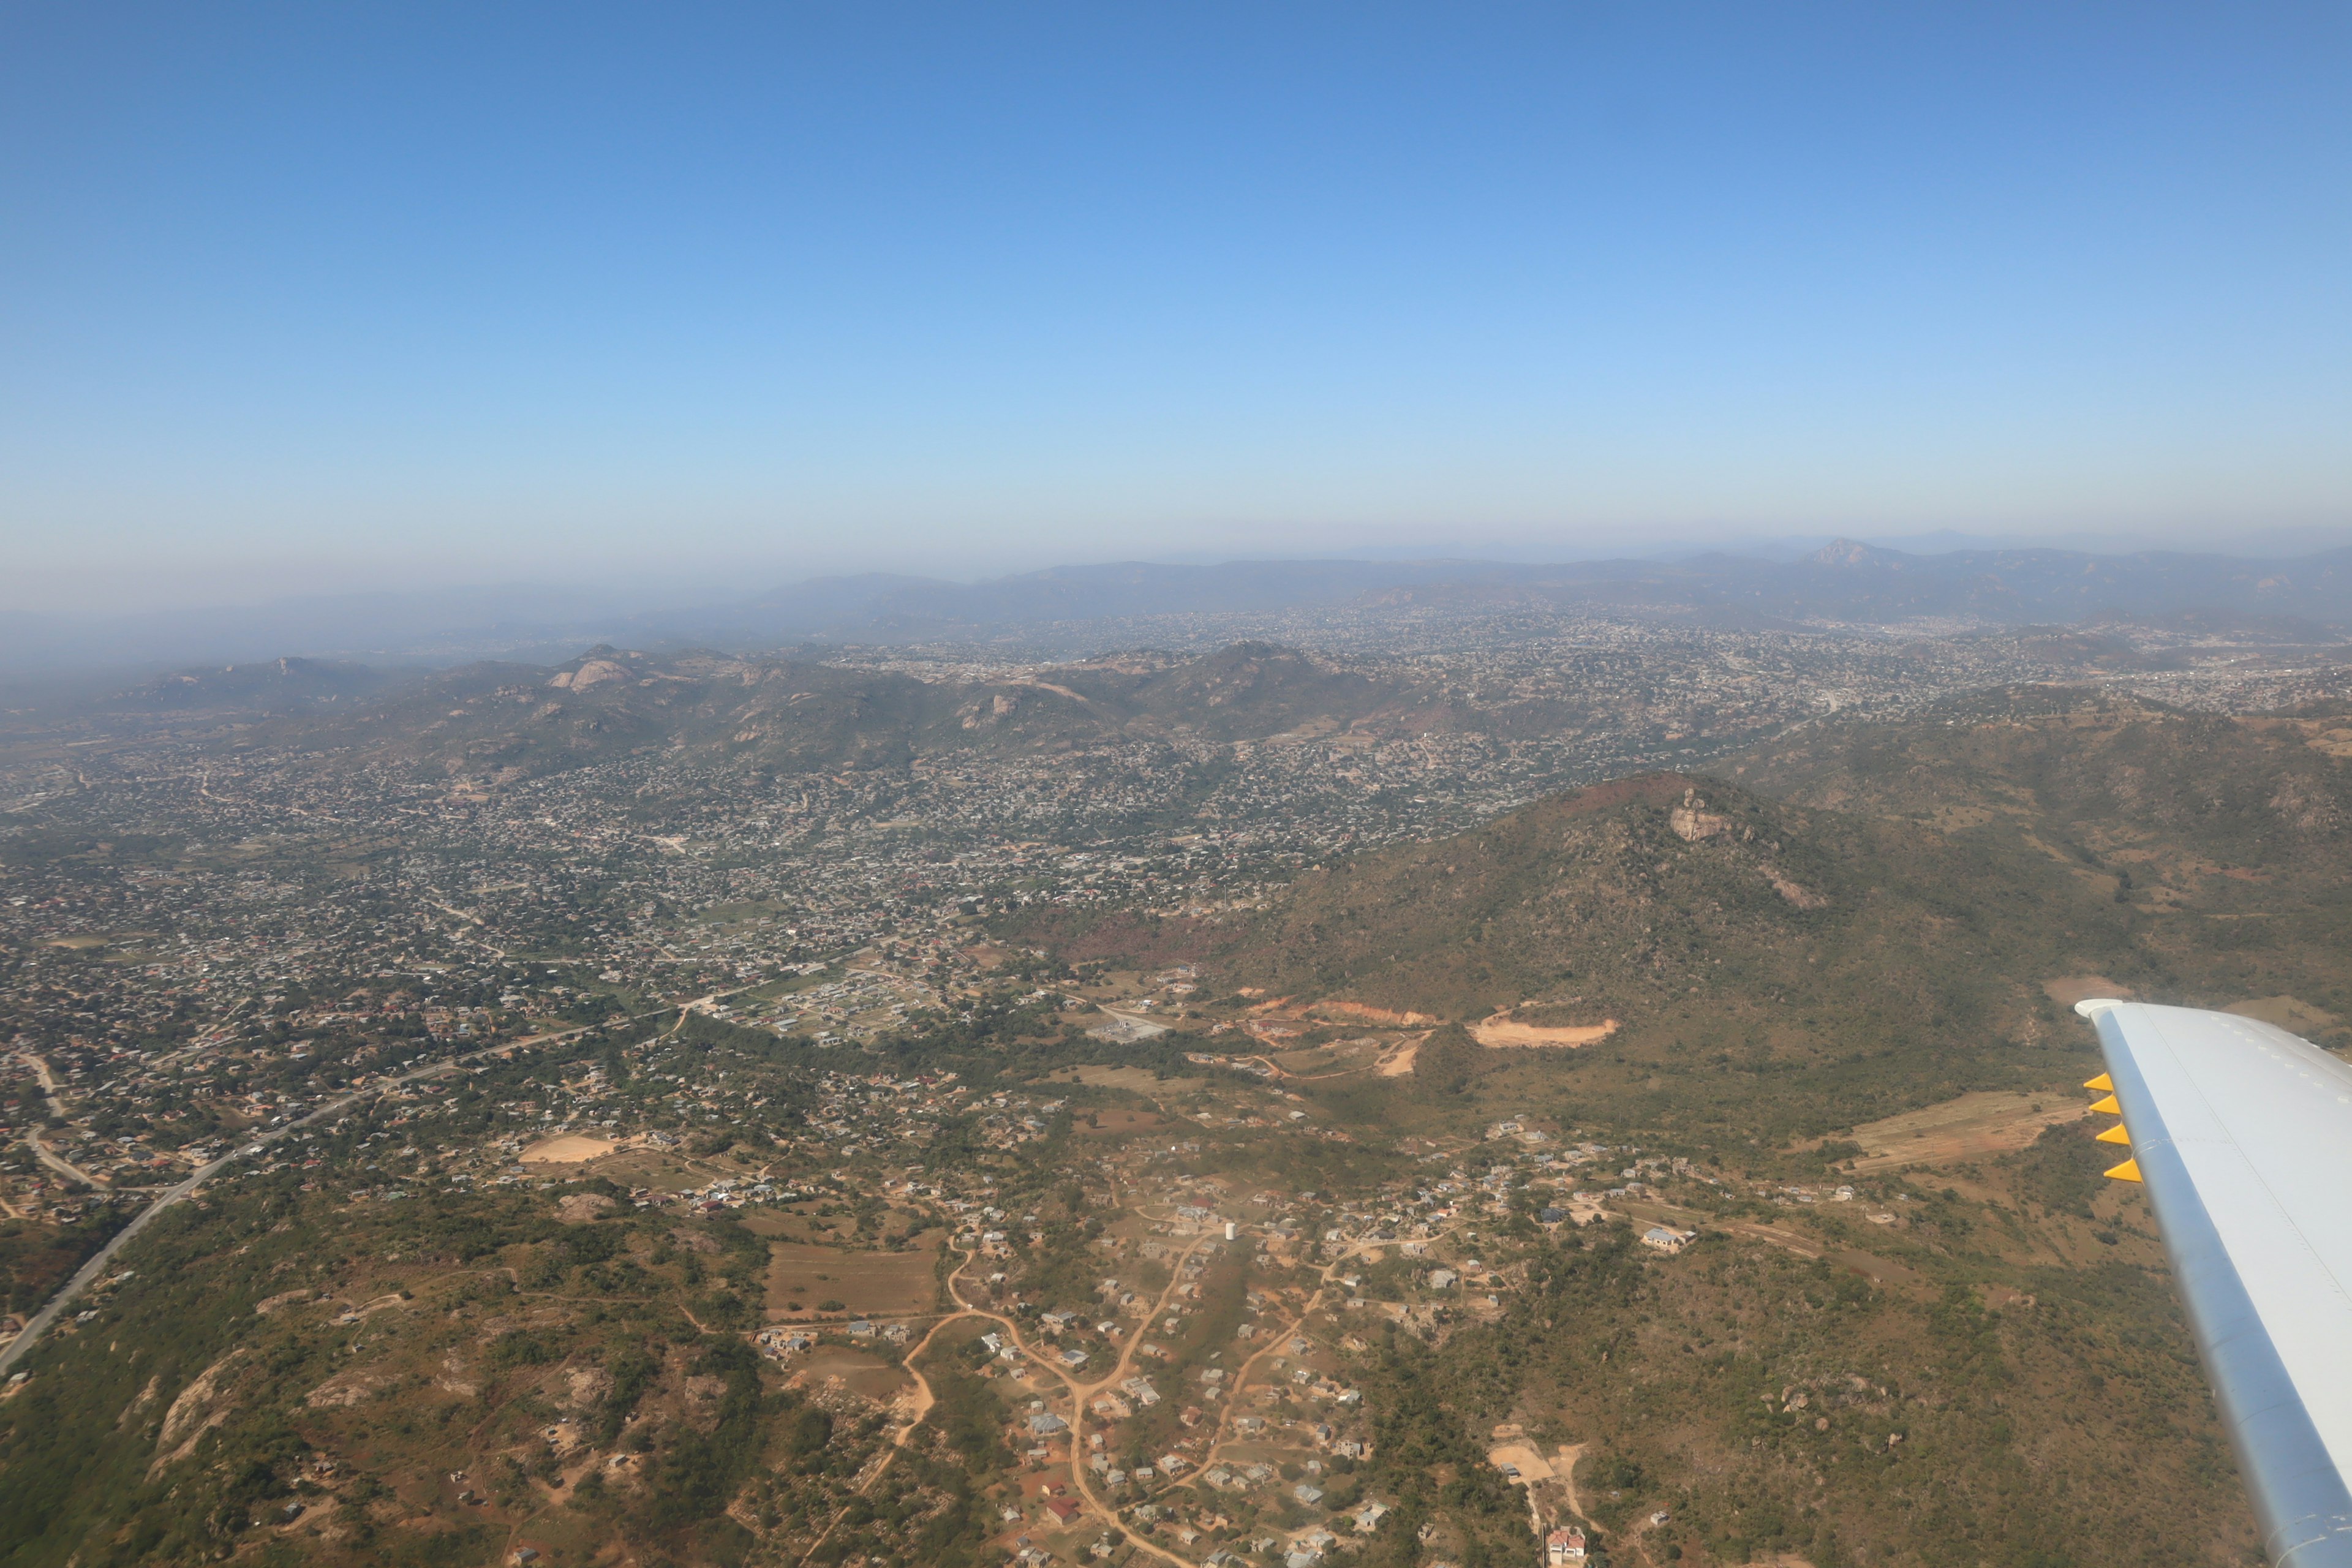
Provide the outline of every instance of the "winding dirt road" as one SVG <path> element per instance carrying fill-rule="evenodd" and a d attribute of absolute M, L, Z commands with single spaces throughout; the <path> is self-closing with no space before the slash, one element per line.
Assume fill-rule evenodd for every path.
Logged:
<path fill-rule="evenodd" d="M 1178 1259 L 1170 1282 L 1143 1320 L 1129 1336 L 1112 1370 L 1092 1383 L 1078 1383 L 1055 1361 L 1028 1344 L 1013 1318 L 967 1302 L 958 1288 L 961 1274 L 979 1256 L 958 1248 L 962 1259 L 945 1281 L 957 1310 L 940 1319 L 903 1360 L 919 1391 L 908 1415 L 894 1434 L 892 1449 L 858 1487 L 859 1495 L 866 1495 L 905 1447 L 936 1401 L 929 1384 L 916 1363 L 942 1328 L 971 1318 L 994 1323 L 1003 1330 L 1027 1363 L 1058 1380 L 1072 1403 L 1070 1467 L 1073 1481 L 1089 1511 L 1108 1529 L 1123 1531 L 1115 1508 L 1095 1493 L 1082 1458 L 1087 1400 L 1131 1374 L 1134 1358 L 1150 1327 L 1167 1307 L 1182 1280 L 1184 1268 L 1211 1237 L 1203 1234 Z M 1180 1568 L 1197 1568 L 1194 1563 L 1148 1541 L 1129 1535 L 1138 1550 Z M 847 1510 L 845 1504 L 801 1557 L 804 1564 L 829 1538 Z"/>

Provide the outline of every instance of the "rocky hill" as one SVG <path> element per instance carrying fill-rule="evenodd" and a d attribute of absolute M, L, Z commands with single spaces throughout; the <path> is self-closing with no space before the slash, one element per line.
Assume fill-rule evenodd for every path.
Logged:
<path fill-rule="evenodd" d="M 2352 717 L 2336 711 L 2231 719 L 2078 693 L 2036 689 L 1991 696 L 1915 724 L 1810 731 L 1705 779 L 1664 774 L 1624 780 L 1545 802 L 1454 838 L 1373 855 L 1304 879 L 1251 942 L 1256 977 L 1284 988 L 1343 989 L 1376 1005 L 1461 1016 L 1528 1004 L 1652 1014 L 1718 991 L 1819 996 L 1843 975 L 1869 976 L 1841 1010 L 1896 1005 L 1926 1026 L 1955 1007 L 1954 975 L 2008 970 L 2020 986 L 2095 957 L 2116 977 L 2184 992 L 2260 979 L 2336 992 L 2325 957 L 2342 937 L 2339 889 L 2352 851 Z M 2269 974 L 2237 973 L 2235 927 L 2263 921 Z"/>
<path fill-rule="evenodd" d="M 1822 1128 L 2013 1078 L 2052 1023 L 2044 981 L 2102 964 L 2132 974 L 2130 915 L 2100 888 L 2030 847 L 1862 815 L 1773 802 L 1720 781 L 1663 774 L 1616 782 L 1535 805 L 1451 839 L 1379 853 L 1302 879 L 1263 922 L 1235 938 L 1218 972 L 1271 994 L 1345 1000 L 1454 1020 L 1499 1047 L 1517 1037 L 1539 1048 L 1554 1030 L 1611 1030 L 1576 1054 L 1595 1088 L 1633 1096 L 1625 1113 L 1743 1131 Z"/>
<path fill-rule="evenodd" d="M 2045 688 L 1994 692 L 1901 725 L 1811 728 L 1706 778 L 1650 773 L 1543 802 L 1440 842 L 1376 851 L 1298 879 L 1275 909 L 1210 936 L 1184 931 L 1207 1003 L 1202 1058 L 1268 1077 L 1309 1117 L 1341 1119 L 1383 1147 L 1418 1148 L 1433 1125 L 1483 1124 L 1488 1150 L 1538 1131 L 1608 1144 L 1601 1171 L 1576 1178 L 1643 1214 L 1722 1238 L 1708 1267 L 1607 1295 L 1603 1275 L 1580 1271 L 1536 1312 L 1449 1338 L 1414 1373 L 1486 1423 L 1570 1409 L 1609 1433 L 1627 1495 L 1669 1472 L 1685 1488 L 1657 1519 L 1687 1521 L 1721 1488 L 1744 1521 L 1773 1497 L 1807 1499 L 1786 1521 L 1811 1542 L 1780 1563 L 2080 1562 L 2074 1542 L 2129 1534 L 2146 1520 L 2080 1512 L 2101 1465 L 2130 1468 L 2185 1556 L 2219 1564 L 2250 1550 L 2238 1487 L 2192 1366 L 2151 1216 L 2078 1116 L 2097 1056 L 2068 1002 L 2102 992 L 2236 1008 L 2344 1048 L 2352 981 L 2343 963 L 2352 841 L 2352 721 L 2335 710 L 2231 719 Z M 1870 1364 L 1903 1386 L 1901 1443 L 1854 1444 L 1851 1415 L 1789 1377 L 1751 1375 L 1746 1322 L 1779 1265 L 1811 1282 L 1773 1310 L 1793 1337 L 1773 1352 L 1823 1370 Z M 1805 1464 L 1766 1477 L 1770 1439 L 1740 1408 L 1819 1438 Z M 1725 1173 L 1640 1206 L 1644 1173 L 1676 1155 Z M 1179 933 L 1132 926 L 1137 962 Z M 1943 1497 L 1970 1500 L 1932 1524 Z"/>
<path fill-rule="evenodd" d="M 2050 689 L 1993 694 L 1914 724 L 1810 731 L 1710 777 L 1646 774 L 1545 801 L 1452 838 L 1377 851 L 1301 877 L 1265 914 L 1180 939 L 1226 984 L 1300 1007 L 1343 1003 L 1459 1024 L 1495 1048 L 1472 1056 L 1483 1071 L 1540 1057 L 1576 1067 L 1580 1092 L 1607 1096 L 1615 1115 L 1724 1130 L 1822 1132 L 1971 1089 L 2062 1086 L 2074 1063 L 2049 1054 L 2060 1037 L 2080 1047 L 2061 1004 L 2094 989 L 2211 1005 L 2272 1005 L 2317 1038 L 2351 1041 L 2352 979 L 2339 961 L 2352 921 L 2341 892 L 2352 863 L 2352 723 L 2333 712 L 2228 720 Z M 1127 937 L 1141 959 L 1177 937 L 1175 926 L 1136 925 Z M 1038 914 L 1022 929 L 1048 947 L 1063 938 L 1055 917 Z M 1579 1043 L 1577 1049 L 1512 1051 L 1505 1046 Z"/>
<path fill-rule="evenodd" d="M 1805 809 L 1831 809 L 1958 840 L 2025 849 L 2062 873 L 2077 893 L 2108 900 L 2126 922 L 2126 947 L 2111 961 L 2167 998 L 2229 1000 L 2291 993 L 2331 1016 L 2352 1016 L 2352 987 L 2340 962 L 2352 924 L 2342 891 L 2352 865 L 2352 713 L 2332 705 L 2282 714 L 2228 718 L 2080 692 L 2033 688 L 1990 693 L 1908 726 L 1833 728 L 1793 737 L 1729 769 L 1743 784 Z"/>

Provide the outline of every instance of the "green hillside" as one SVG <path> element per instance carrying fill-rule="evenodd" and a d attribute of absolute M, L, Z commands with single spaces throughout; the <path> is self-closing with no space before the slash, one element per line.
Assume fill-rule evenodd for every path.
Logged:
<path fill-rule="evenodd" d="M 1502 1013 L 1534 1026 L 1617 1024 L 1607 1042 L 1573 1053 L 1540 1052 L 1624 1116 L 1773 1137 L 1821 1131 L 1978 1086 L 2063 1081 L 2073 1061 L 2046 1060 L 2054 1016 L 2042 982 L 2095 964 L 2134 968 L 2130 911 L 2048 857 L 2007 838 L 1946 834 L 1860 814 L 1783 805 L 1707 779 L 1653 774 L 1542 803 L 1454 838 L 1375 855 L 1301 879 L 1265 924 L 1236 943 L 1218 973 L 1267 994 L 1334 997 L 1472 1024 Z M 1529 1070 L 1523 1052 L 1488 1052 L 1496 1067 Z"/>

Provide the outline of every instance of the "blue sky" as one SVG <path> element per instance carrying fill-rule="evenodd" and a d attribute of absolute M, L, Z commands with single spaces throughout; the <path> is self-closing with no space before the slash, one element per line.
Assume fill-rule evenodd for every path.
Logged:
<path fill-rule="evenodd" d="M 1803 531 L 2103 532 L 2224 542 L 2235 529 L 2352 522 L 2352 14 L 2336 5 L 52 5 L 0 12 L 0 605 L 518 576 L 773 579 L 858 565 L 963 574 L 1069 560 L 1370 548 L 1517 552 Z"/>

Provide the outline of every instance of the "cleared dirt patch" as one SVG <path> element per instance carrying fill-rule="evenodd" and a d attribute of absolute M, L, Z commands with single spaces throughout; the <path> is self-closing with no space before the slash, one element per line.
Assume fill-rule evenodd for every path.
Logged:
<path fill-rule="evenodd" d="M 808 1383 L 820 1384 L 836 1378 L 850 1391 L 868 1400 L 886 1405 L 903 1392 L 911 1391 L 912 1380 L 903 1369 L 885 1359 L 881 1354 L 835 1345 L 820 1345 L 808 1352 L 802 1369 Z"/>
<path fill-rule="evenodd" d="M 1433 1026 L 1440 1021 L 1435 1017 L 1415 1012 L 1385 1009 L 1357 1002 L 1326 1000 L 1313 1003 L 1307 1010 L 1325 1016 L 1398 1026 Z"/>
<path fill-rule="evenodd" d="M 766 1301 L 770 1317 L 785 1320 L 841 1316 L 897 1317 L 931 1312 L 936 1297 L 935 1268 L 940 1231 L 931 1231 L 917 1238 L 916 1248 L 904 1252 L 857 1251 L 789 1241 L 772 1241 Z M 825 1309 L 827 1300 L 843 1303 L 839 1308 Z"/>
<path fill-rule="evenodd" d="M 1543 1047 L 1574 1048 L 1598 1042 L 1614 1033 L 1619 1026 L 1618 1020 L 1605 1019 L 1598 1026 L 1557 1027 L 1536 1026 L 1512 1021 L 1507 1015 L 1498 1013 L 1471 1026 L 1471 1033 L 1480 1045 L 1491 1048 Z"/>
<path fill-rule="evenodd" d="M 618 1142 L 576 1134 L 565 1134 L 539 1142 L 522 1152 L 519 1160 L 525 1163 L 581 1163 L 613 1153 L 622 1146 Z"/>
<path fill-rule="evenodd" d="M 1395 1043 L 1387 1037 L 1369 1037 L 1336 1042 L 1326 1046 L 1283 1052 L 1272 1058 L 1274 1063 L 1286 1077 L 1302 1078 L 1328 1077 L 1372 1069 Z"/>
<path fill-rule="evenodd" d="M 1554 1473 L 1550 1465 L 1532 1444 L 1521 1440 L 1499 1444 L 1490 1448 L 1488 1455 L 1490 1463 L 1500 1468 L 1507 1465 L 1516 1469 L 1518 1478 L 1529 1481 L 1552 1479 Z"/>
<path fill-rule="evenodd" d="M 1974 1093 L 1855 1128 L 1851 1139 L 1865 1151 L 1853 1168 L 1863 1172 L 1977 1158 L 2026 1148 L 2050 1125 L 2078 1120 L 2087 1114 L 2087 1100 L 2059 1092 L 2039 1095 L 1990 1091 Z"/>
<path fill-rule="evenodd" d="M 739 1174 L 740 1171 L 714 1165 L 709 1162 L 691 1162 L 671 1152 L 646 1146 L 624 1144 L 600 1166 L 598 1173 L 624 1185 L 642 1185 L 659 1192 L 673 1192 L 703 1186 L 714 1173 Z"/>
<path fill-rule="evenodd" d="M 2096 974 L 2062 977 L 2044 982 L 2042 988 L 2053 1002 L 2063 1008 L 2072 1008 L 2077 1002 L 2095 998 L 2131 999 L 2132 990 L 2103 976 Z"/>
<path fill-rule="evenodd" d="M 1410 1076 L 1413 1072 L 1419 1050 L 1425 1036 L 1404 1042 L 1379 1062 L 1374 1070 L 1379 1077 L 1392 1078 Z"/>

